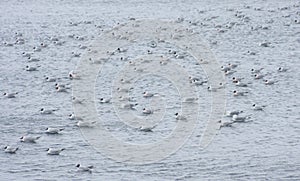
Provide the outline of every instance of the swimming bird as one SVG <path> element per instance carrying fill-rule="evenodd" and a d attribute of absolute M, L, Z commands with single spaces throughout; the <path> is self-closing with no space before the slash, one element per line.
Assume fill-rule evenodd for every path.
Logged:
<path fill-rule="evenodd" d="M 26 52 L 22 52 L 22 56 L 25 57 L 31 57 L 32 53 Z"/>
<path fill-rule="evenodd" d="M 128 49 L 124 48 L 117 48 L 117 52 L 122 53 L 127 52 Z"/>
<path fill-rule="evenodd" d="M 66 149 L 63 148 L 61 149 L 49 148 L 46 150 L 48 155 L 58 155 L 64 150 Z"/>
<path fill-rule="evenodd" d="M 15 154 L 16 152 L 19 148 L 18 147 L 6 146 L 4 148 L 4 152 L 6 153 Z"/>
<path fill-rule="evenodd" d="M 27 58 L 28 62 L 36 62 L 41 61 L 37 58 L 34 58 L 30 56 Z"/>
<path fill-rule="evenodd" d="M 245 122 L 247 118 L 248 119 L 252 117 L 248 116 L 243 116 L 233 115 L 232 117 L 232 121 L 237 122 Z"/>
<path fill-rule="evenodd" d="M 204 85 L 202 84 L 207 83 L 207 81 L 201 81 L 195 80 L 191 82 L 193 84 L 197 86 Z"/>
<path fill-rule="evenodd" d="M 72 102 L 75 104 L 82 104 L 84 100 L 80 100 L 77 98 L 73 96 L 72 97 Z"/>
<path fill-rule="evenodd" d="M 256 69 L 252 68 L 251 71 L 251 73 L 259 73 L 265 68 Z"/>
<path fill-rule="evenodd" d="M 143 97 L 150 98 L 148 97 L 153 97 L 155 95 L 152 93 L 150 93 L 146 91 L 143 93 Z"/>
<path fill-rule="evenodd" d="M 226 71 L 232 70 L 230 69 L 232 68 L 225 66 L 221 66 L 221 70 L 225 72 Z"/>
<path fill-rule="evenodd" d="M 236 81 L 238 82 L 235 82 L 235 85 L 239 87 L 247 87 L 248 85 L 244 83 L 239 82 L 241 81 Z"/>
<path fill-rule="evenodd" d="M 93 166 L 87 166 L 85 167 L 80 164 L 77 164 L 76 166 L 78 169 L 78 171 L 87 172 L 91 173 L 93 168 Z"/>
<path fill-rule="evenodd" d="M 25 69 L 27 71 L 37 71 L 37 67 L 28 66 L 28 64 Z"/>
<path fill-rule="evenodd" d="M 278 81 L 266 80 L 264 80 L 264 84 L 267 85 L 272 85 Z"/>
<path fill-rule="evenodd" d="M 157 126 L 155 125 L 153 126 L 141 126 L 138 128 L 140 131 L 149 132 L 154 132 L 152 130 Z"/>
<path fill-rule="evenodd" d="M 286 68 L 280 67 L 276 70 L 279 72 L 286 72 L 288 70 Z"/>
<path fill-rule="evenodd" d="M 32 143 L 36 143 L 36 139 L 37 140 L 42 136 L 23 136 L 20 138 L 21 142 Z"/>
<path fill-rule="evenodd" d="M 265 75 L 259 74 L 255 74 L 254 77 L 254 79 L 262 79 L 264 76 Z"/>
<path fill-rule="evenodd" d="M 137 103 L 125 103 L 127 104 L 123 104 L 120 106 L 124 109 L 135 109 L 135 105 L 136 106 L 139 104 Z"/>
<path fill-rule="evenodd" d="M 76 125 L 79 127 L 93 127 L 95 125 L 96 121 L 91 122 L 83 121 L 79 120 L 81 121 L 78 121 Z"/>
<path fill-rule="evenodd" d="M 226 76 L 231 75 L 237 71 L 231 70 L 228 70 L 224 71 L 224 72 Z"/>
<path fill-rule="evenodd" d="M 191 103 L 197 101 L 198 99 L 199 98 L 190 97 L 186 97 L 188 98 L 184 98 L 183 102 L 187 103 Z"/>
<path fill-rule="evenodd" d="M 220 127 L 218 128 L 221 129 L 223 127 L 231 127 L 234 122 L 233 121 L 229 121 L 219 120 L 218 122 Z"/>
<path fill-rule="evenodd" d="M 226 111 L 225 114 L 227 117 L 232 117 L 234 115 L 240 115 L 238 114 L 243 113 L 243 111 Z"/>
<path fill-rule="evenodd" d="M 191 76 L 189 76 L 189 80 L 192 81 L 200 81 L 202 79 L 197 77 Z"/>
<path fill-rule="evenodd" d="M 143 108 L 143 109 L 142 113 L 145 114 L 152 114 L 154 112 L 150 109 Z"/>
<path fill-rule="evenodd" d="M 57 88 L 56 86 L 56 91 L 59 92 L 67 92 L 66 88 L 58 86 Z"/>
<path fill-rule="evenodd" d="M 182 115 L 178 114 L 180 113 L 175 113 L 176 118 L 175 116 L 176 120 L 186 120 L 187 118 Z"/>
<path fill-rule="evenodd" d="M 50 127 L 46 128 L 46 129 L 45 133 L 50 134 L 58 134 L 63 130 L 65 129 L 63 128 L 48 128 Z"/>
<path fill-rule="evenodd" d="M 111 99 L 112 98 L 100 98 L 99 101 L 100 99 L 100 103 L 110 103 Z"/>
<path fill-rule="evenodd" d="M 7 92 L 3 93 L 3 95 L 7 98 L 15 98 L 18 93 L 19 92 L 9 93 L 5 93 Z"/>
<path fill-rule="evenodd" d="M 49 109 L 41 108 L 40 111 L 41 114 L 51 114 L 55 111 L 57 111 L 57 109 Z"/>
<path fill-rule="evenodd" d="M 243 96 L 247 93 L 249 92 L 239 92 L 235 90 L 233 92 L 233 96 Z"/>
<path fill-rule="evenodd" d="M 262 111 L 265 106 L 258 106 L 255 104 L 253 104 L 252 107 L 252 109 L 258 111 Z"/>
<path fill-rule="evenodd" d="M 236 68 L 238 65 L 236 64 L 228 63 L 228 67 L 232 69 Z"/>
<path fill-rule="evenodd" d="M 73 113 L 69 115 L 69 119 L 72 120 L 84 120 L 82 118 L 77 116 Z"/>
<path fill-rule="evenodd" d="M 45 78 L 46 82 L 55 82 L 56 80 L 56 78 L 53 78 L 47 77 Z"/>
<path fill-rule="evenodd" d="M 34 46 L 33 49 L 34 52 L 40 52 L 41 50 L 41 48 Z"/>
<path fill-rule="evenodd" d="M 69 78 L 72 79 L 80 79 L 79 75 L 72 70 L 72 71 L 69 72 Z"/>
<path fill-rule="evenodd" d="M 3 42 L 3 45 L 9 47 L 13 46 L 15 44 L 7 42 Z"/>
<path fill-rule="evenodd" d="M 75 57 L 80 57 L 81 55 L 81 53 L 73 52 L 71 52 L 72 56 Z"/>
<path fill-rule="evenodd" d="M 239 81 L 243 80 L 245 78 L 241 78 L 233 77 L 232 80 L 233 83 L 237 83 Z"/>

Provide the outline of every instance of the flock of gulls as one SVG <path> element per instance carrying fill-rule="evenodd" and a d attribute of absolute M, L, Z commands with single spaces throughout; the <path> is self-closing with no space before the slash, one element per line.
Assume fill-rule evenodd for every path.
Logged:
<path fill-rule="evenodd" d="M 229 63 L 220 67 L 224 74 L 230 82 L 232 84 L 237 88 L 231 92 L 233 97 L 246 97 L 249 92 L 244 89 L 248 87 L 254 82 L 245 82 L 245 77 L 237 77 L 235 73 L 236 73 L 240 65 L 236 63 Z M 38 71 L 39 66 L 33 66 L 34 62 L 39 62 L 40 60 L 34 56 L 35 52 L 46 51 L 50 44 L 57 46 L 64 46 L 65 41 L 55 37 L 50 37 L 47 41 L 43 42 L 36 46 L 32 47 L 32 52 L 21 52 L 22 56 L 28 61 L 28 65 L 24 67 L 27 72 Z M 264 69 L 263 67 L 249 68 L 249 74 L 252 80 L 268 86 L 275 86 L 278 82 L 270 77 L 274 72 L 280 74 L 289 70 L 285 67 L 274 67 L 274 69 L 269 71 Z M 245 123 L 251 121 L 251 114 L 247 114 L 247 111 L 243 110 L 231 110 L 225 112 L 224 119 L 218 121 L 220 128 L 226 127 L 230 127 L 234 124 L 239 123 Z M 212 87 L 208 85 L 209 81 L 203 81 L 202 77 L 192 76 L 185 79 L 196 86 L 207 86 L 207 90 L 214 92 L 227 87 L 221 83 L 219 87 Z M 54 84 L 53 90 L 59 93 L 68 93 L 71 88 L 70 86 L 60 83 L 58 77 L 51 77 L 45 76 L 44 81 Z M 16 46 L 27 43 L 23 37 L 22 33 L 17 32 L 15 35 L 15 42 L 3 42 L 3 45 L 9 47 Z M 70 113 L 69 119 L 78 121 L 76 125 L 79 127 L 90 127 L 92 123 L 87 123 L 73 113 Z M 26 143 L 35 143 L 42 137 L 40 136 L 23 135 L 25 136 L 20 137 L 20 141 Z M 63 128 L 48 127 L 44 132 L 46 134 L 55 135 L 63 133 Z M 52 155 L 59 155 L 66 148 L 48 148 L 45 154 Z M 259 103 L 254 103 L 250 106 L 253 111 L 265 111 L 266 106 Z M 7 145 L 4 148 L 4 152 L 12 154 L 16 153 L 20 148 Z M 83 166 L 80 164 L 75 165 L 80 171 L 91 172 L 94 166 Z M 18 92 L 4 92 L 3 95 L 5 98 L 12 99 L 18 97 Z M 58 109 L 51 109 L 41 108 L 39 113 L 44 115 L 53 114 Z M 81 79 L 80 77 L 76 72 L 72 71 L 66 76 L 71 80 Z M 155 114 L 155 111 L 150 109 L 144 108 L 141 113 L 146 115 Z M 155 93 L 145 91 L 142 96 L 146 99 L 155 96 Z M 136 103 L 124 104 L 123 108 L 128 109 L 135 109 Z M 105 104 L 111 102 L 111 98 L 100 98 L 99 103 Z M 176 120 L 186 120 L 185 116 L 178 113 L 174 115 Z M 67 38 L 71 38 L 75 40 L 82 41 L 84 37 L 73 35 L 71 35 Z M 152 132 L 154 127 L 150 128 L 140 127 L 140 131 Z M 270 43 L 266 42 L 263 42 L 258 45 L 264 48 L 270 47 Z M 72 97 L 73 103 L 82 104 L 84 100 L 77 100 L 76 97 Z M 198 98 L 185 98 L 185 102 L 196 102 Z M 72 57 L 80 57 L 81 53 L 72 52 Z M 115 53 L 123 53 L 127 51 L 120 48 L 115 51 Z M 178 58 L 185 58 L 183 57 L 178 57 L 175 50 L 168 50 Z M 79 49 L 83 50 L 88 49 L 88 47 L 80 44 Z M 74 22 L 69 25 L 76 26 L 79 24 Z M 252 52 L 248 52 L 249 55 L 256 55 Z M 122 79 L 121 82 L 125 83 L 129 83 Z M 129 98 L 121 98 L 124 100 L 129 100 Z M 162 67 L 166 62 L 161 62 Z M 89 24 L 92 22 L 84 22 L 83 23 Z M 237 16 L 242 15 L 239 12 Z M 202 63 L 210 63 L 208 62 L 199 62 Z M 133 63 L 130 60 L 129 63 Z"/>

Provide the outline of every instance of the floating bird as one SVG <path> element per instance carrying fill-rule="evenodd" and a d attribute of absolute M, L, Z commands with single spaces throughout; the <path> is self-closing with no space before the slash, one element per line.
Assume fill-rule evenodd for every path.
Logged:
<path fill-rule="evenodd" d="M 253 104 L 252 107 L 252 109 L 258 111 L 262 111 L 265 106 L 258 106 L 255 104 Z"/>
<path fill-rule="evenodd" d="M 232 121 L 227 121 L 219 120 L 218 122 L 220 127 L 218 128 L 221 129 L 223 127 L 231 127 L 234 122 Z"/>
<path fill-rule="evenodd" d="M 234 115 L 240 115 L 238 114 L 243 113 L 243 111 L 226 111 L 225 115 L 228 117 L 232 117 Z"/>
<path fill-rule="evenodd" d="M 136 106 L 139 104 L 137 103 L 125 103 L 127 104 L 123 104 L 120 106 L 124 109 L 135 109 L 135 105 Z"/>
<path fill-rule="evenodd" d="M 40 52 L 41 50 L 41 48 L 34 46 L 33 49 L 34 52 Z"/>
<path fill-rule="evenodd" d="M 252 68 L 251 71 L 251 73 L 259 73 L 265 68 L 256 69 Z"/>
<path fill-rule="evenodd" d="M 142 113 L 145 114 L 152 114 L 154 112 L 150 109 L 143 108 L 143 109 Z"/>
<path fill-rule="evenodd" d="M 236 64 L 228 63 L 228 67 L 232 69 L 237 67 L 239 65 Z"/>
<path fill-rule="evenodd" d="M 221 66 L 221 70 L 225 72 L 228 71 L 232 70 L 231 69 L 230 67 L 225 66 Z"/>
<path fill-rule="evenodd" d="M 51 134 L 58 134 L 63 130 L 65 129 L 63 128 L 48 128 L 50 127 L 46 128 L 46 132 L 44 133 Z"/>
<path fill-rule="evenodd" d="M 25 69 L 27 71 L 37 71 L 37 67 L 28 66 L 28 64 Z"/>
<path fill-rule="evenodd" d="M 46 150 L 48 155 L 58 155 L 64 150 L 66 150 L 64 148 L 60 149 L 49 148 Z"/>
<path fill-rule="evenodd" d="M 243 83 L 239 82 L 241 81 L 236 81 L 238 82 L 235 82 L 235 85 L 239 87 L 247 87 L 247 84 Z"/>
<path fill-rule="evenodd" d="M 6 146 L 4 148 L 4 152 L 6 153 L 15 154 L 18 149 L 18 147 Z"/>
<path fill-rule="evenodd" d="M 69 119 L 72 120 L 84 120 L 82 118 L 77 116 L 73 113 L 69 115 Z"/>
<path fill-rule="evenodd" d="M 28 62 L 36 62 L 41 61 L 37 58 L 34 58 L 30 56 L 31 57 L 26 58 L 28 59 Z"/>
<path fill-rule="evenodd" d="M 188 97 L 183 99 L 185 100 L 183 102 L 187 103 L 191 103 L 196 101 L 199 99 L 197 98 L 192 97 Z"/>
<path fill-rule="evenodd" d="M 45 78 L 46 82 L 55 82 L 56 80 L 56 78 L 53 78 L 47 77 Z"/>
<path fill-rule="evenodd" d="M 286 68 L 280 67 L 276 70 L 279 72 L 286 72 L 288 70 Z"/>
<path fill-rule="evenodd" d="M 154 132 L 152 130 L 157 126 L 155 125 L 153 126 L 141 126 L 138 128 L 140 131 L 149 132 Z"/>
<path fill-rule="evenodd" d="M 255 74 L 254 77 L 254 79 L 262 79 L 264 76 L 265 75 L 259 74 Z"/>
<path fill-rule="evenodd" d="M 37 137 L 31 136 L 23 136 L 20 138 L 21 142 L 32 143 L 36 143 L 36 139 L 37 140 L 42 136 L 35 136 Z"/>
<path fill-rule="evenodd" d="M 229 70 L 228 70 L 224 71 L 224 72 L 226 76 L 231 75 L 237 71 Z"/>
<path fill-rule="evenodd" d="M 40 111 L 41 114 L 51 114 L 55 111 L 57 111 L 57 109 L 49 109 L 41 108 Z"/>
<path fill-rule="evenodd" d="M 183 116 L 178 113 L 175 113 L 176 119 L 179 120 L 186 120 L 187 118 Z"/>
<path fill-rule="evenodd" d="M 19 92 L 9 93 L 5 93 L 7 92 L 3 93 L 3 95 L 7 98 L 15 98 L 18 93 Z"/>
<path fill-rule="evenodd" d="M 112 98 L 100 98 L 99 101 L 100 99 L 100 103 L 110 103 L 111 99 Z"/>
<path fill-rule="evenodd" d="M 24 52 L 22 52 L 22 56 L 25 57 L 31 57 L 32 53 Z"/>
<path fill-rule="evenodd" d="M 252 117 L 247 116 L 243 116 L 233 115 L 232 117 L 232 121 L 237 122 L 245 122 L 247 118 L 248 119 Z"/>
<path fill-rule="evenodd" d="M 80 100 L 77 98 L 73 96 L 72 97 L 72 102 L 75 104 L 82 104 L 84 100 Z"/>
<path fill-rule="evenodd" d="M 247 93 L 249 92 L 239 92 L 235 90 L 233 92 L 233 96 L 243 96 Z"/>
<path fill-rule="evenodd" d="M 76 74 L 73 70 L 69 72 L 69 78 L 72 79 L 80 79 L 80 78 L 77 73 Z"/>
<path fill-rule="evenodd" d="M 56 91 L 59 92 L 67 92 L 66 88 L 58 86 L 57 88 L 56 86 Z"/>
<path fill-rule="evenodd" d="M 143 97 L 150 98 L 148 97 L 153 97 L 155 95 L 152 93 L 150 93 L 146 91 L 143 93 Z"/>
<path fill-rule="evenodd" d="M 272 85 L 278 81 L 266 80 L 264 80 L 264 84 L 267 85 Z"/>
<path fill-rule="evenodd" d="M 76 125 L 79 127 L 93 127 L 95 125 L 96 121 L 91 122 L 83 121 L 79 120 L 81 121 L 78 121 Z"/>
<path fill-rule="evenodd" d="M 93 168 L 93 166 L 87 166 L 85 167 L 80 164 L 77 164 L 76 166 L 78 169 L 78 171 L 87 172 L 91 173 Z"/>

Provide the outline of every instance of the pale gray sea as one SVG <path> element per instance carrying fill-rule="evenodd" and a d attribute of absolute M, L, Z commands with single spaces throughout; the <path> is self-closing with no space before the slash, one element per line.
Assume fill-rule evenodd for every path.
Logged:
<path fill-rule="evenodd" d="M 42 1 L 2 0 L 0 4 L 0 89 L 1 95 L 0 110 L 0 180 L 300 180 L 300 80 L 300 2 L 292 0 L 259 0 L 241 1 L 237 0 L 215 1 L 206 0 L 200 1 L 155 1 L 135 0 L 129 1 L 91 0 L 87 1 L 79 0 L 46 0 Z M 207 117 L 211 114 L 211 94 L 207 90 L 207 84 L 195 88 L 200 98 L 199 115 L 199 124 L 190 138 L 179 151 L 160 161 L 151 164 L 137 165 L 117 162 L 98 152 L 83 138 L 75 120 L 69 120 L 67 116 L 73 112 L 72 101 L 72 81 L 68 79 L 69 72 L 75 69 L 81 57 L 72 57 L 72 52 L 84 54 L 88 49 L 79 49 L 80 45 L 88 46 L 104 32 L 131 19 L 163 19 L 173 21 L 184 17 L 183 25 L 193 29 L 201 35 L 221 65 L 233 63 L 238 65 L 233 75 L 226 76 L 226 110 L 244 110 L 243 116 L 251 115 L 251 120 L 246 123 L 236 123 L 231 127 L 222 128 L 208 147 L 202 151 L 197 144 L 201 138 Z M 147 90 L 165 95 L 166 105 L 166 121 L 157 126 L 152 132 L 143 132 L 130 128 L 119 121 L 111 104 L 97 104 L 99 116 L 105 117 L 104 125 L 121 140 L 138 144 L 154 142 L 167 136 L 176 125 L 173 114 L 180 110 L 180 98 L 171 81 L 155 76 L 140 78 L 135 84 L 132 94 L 138 103 L 136 114 L 141 113 L 143 104 L 147 104 L 141 93 Z M 110 96 L 111 82 L 126 61 L 113 60 L 107 62 L 98 77 L 96 87 L 96 99 Z M 208 79 L 202 69 L 197 69 L 192 59 L 181 63 L 191 75 Z M 252 68 L 256 69 L 263 68 L 261 72 L 268 79 L 276 81 L 274 85 L 265 85 L 262 80 L 254 80 L 250 73 Z M 20 137 L 26 135 L 42 136 L 36 143 L 20 143 Z M 231 81 L 233 76 L 244 78 L 241 82 L 248 83 L 247 88 L 237 88 Z M 65 128 L 59 135 L 47 135 L 44 130 L 48 127 Z M 76 163 L 94 166 L 92 173 L 77 171 Z M 55 156 L 47 155 L 46 148 L 66 148 L 60 155 Z M 129 58 L 146 53 L 146 49 L 136 48 L 128 54 Z M 55 87 L 56 82 L 68 85 L 67 92 L 56 92 Z M 5 153 L 3 148 L 8 145 L 20 148 L 15 154 Z M 41 60 L 36 62 L 28 62 L 28 58 L 22 56 L 22 52 L 33 52 L 32 57 Z M 247 96 L 235 97 L 231 94 L 234 89 L 248 92 Z M 52 114 L 46 115 L 40 114 L 40 108 L 58 109 Z M 17 37 L 24 39 L 25 43 L 6 47 L 5 42 L 15 43 Z M 265 106 L 263 111 L 255 111 L 251 109 L 253 103 Z M 10 99 L 3 96 L 4 92 L 18 92 L 15 98 Z M 49 45 L 37 52 L 32 51 L 34 46 L 39 47 L 42 42 Z M 155 51 L 159 53 L 167 52 L 168 48 L 158 46 Z M 25 71 L 26 66 L 36 66 L 38 71 Z M 55 45 L 50 37 L 57 37 L 62 45 Z M 46 76 L 57 78 L 55 82 L 45 82 Z M 284 67 L 287 72 L 277 72 L 278 67 Z M 271 46 L 265 47 L 259 45 L 268 41 Z"/>

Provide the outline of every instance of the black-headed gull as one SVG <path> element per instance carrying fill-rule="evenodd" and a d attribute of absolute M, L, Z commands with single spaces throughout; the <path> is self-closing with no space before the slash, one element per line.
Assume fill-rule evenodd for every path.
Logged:
<path fill-rule="evenodd" d="M 82 118 L 77 116 L 73 113 L 69 115 L 69 119 L 72 120 L 84 120 Z"/>
<path fill-rule="evenodd" d="M 34 58 L 30 56 L 30 57 L 27 58 L 27 61 L 30 62 L 36 62 L 41 61 L 37 58 Z"/>
<path fill-rule="evenodd" d="M 248 85 L 244 83 L 239 82 L 241 81 L 236 81 L 235 84 L 236 86 L 241 87 L 247 87 Z"/>
<path fill-rule="evenodd" d="M 253 110 L 262 111 L 265 106 L 259 106 L 255 104 L 253 104 L 252 107 Z"/>
<path fill-rule="evenodd" d="M 58 134 L 63 130 L 65 129 L 63 128 L 52 128 L 48 127 L 48 129 L 47 127 L 45 133 L 50 134 Z"/>
<path fill-rule="evenodd" d="M 47 76 L 46 79 L 45 77 L 46 82 L 55 82 L 56 80 L 56 78 L 51 78 Z"/>
<path fill-rule="evenodd" d="M 249 92 L 243 91 L 245 92 L 241 92 L 234 90 L 233 92 L 233 96 L 243 96 Z"/>
<path fill-rule="evenodd" d="M 264 84 L 267 85 L 272 85 L 278 81 L 266 80 L 264 80 Z"/>
<path fill-rule="evenodd" d="M 6 146 L 4 148 L 4 152 L 6 153 L 15 154 L 18 149 L 18 147 Z"/>
<path fill-rule="evenodd" d="M 82 166 L 81 164 L 77 164 L 76 166 L 78 169 L 78 171 L 86 172 L 90 172 L 91 174 L 93 167 L 94 166 Z"/>
<path fill-rule="evenodd" d="M 138 129 L 141 131 L 148 132 L 152 132 L 152 130 L 157 126 L 155 125 L 153 126 L 140 126 Z"/>
<path fill-rule="evenodd" d="M 58 155 L 64 150 L 66 149 L 63 148 L 61 149 L 49 148 L 46 150 L 48 155 Z"/>
<path fill-rule="evenodd" d="M 135 105 L 136 106 L 139 104 L 137 103 L 125 103 L 127 104 L 123 104 L 120 106 L 124 109 L 135 109 Z"/>
<path fill-rule="evenodd" d="M 288 70 L 286 68 L 280 67 L 276 70 L 279 72 L 286 72 Z"/>
<path fill-rule="evenodd" d="M 223 127 L 231 127 L 234 122 L 233 121 L 229 121 L 219 120 L 218 122 L 220 127 L 218 128 L 221 129 Z"/>
<path fill-rule="evenodd" d="M 22 136 L 20 139 L 21 142 L 32 143 L 36 143 L 36 139 L 37 140 L 42 136 Z"/>
<path fill-rule="evenodd" d="M 225 115 L 228 117 L 232 117 L 234 115 L 240 115 L 238 114 L 243 113 L 243 111 L 226 111 Z"/>
<path fill-rule="evenodd" d="M 178 114 L 180 113 L 175 113 L 176 118 L 175 116 L 175 118 L 178 120 L 186 120 L 187 118 L 182 115 Z"/>
<path fill-rule="evenodd" d="M 152 93 L 150 93 L 146 91 L 143 93 L 143 97 L 150 98 L 148 97 L 153 97 L 155 95 Z"/>
<path fill-rule="evenodd" d="M 221 66 L 221 70 L 225 72 L 226 71 L 230 71 L 232 69 L 228 66 Z"/>
<path fill-rule="evenodd" d="M 237 122 L 244 122 L 248 119 L 252 117 L 248 116 L 245 116 L 233 115 L 232 117 L 232 121 Z"/>
<path fill-rule="evenodd" d="M 40 111 L 41 114 L 51 114 L 55 111 L 57 111 L 57 109 L 49 109 L 41 108 Z"/>
<path fill-rule="evenodd" d="M 29 66 L 27 65 L 25 68 L 26 71 L 37 71 L 37 67 Z"/>
<path fill-rule="evenodd" d="M 100 103 L 110 103 L 111 99 L 109 98 L 100 98 L 99 101 L 100 99 Z"/>
<path fill-rule="evenodd" d="M 94 127 L 94 126 L 96 123 L 96 121 L 91 122 L 85 121 L 83 121 L 79 120 L 76 125 L 79 127 L 86 127 L 86 128 L 90 127 Z"/>
<path fill-rule="evenodd" d="M 256 69 L 252 68 L 251 71 L 251 73 L 259 73 L 265 68 Z"/>
<path fill-rule="evenodd" d="M 19 92 L 9 93 L 5 93 L 7 92 L 3 93 L 3 95 L 7 98 L 15 98 L 18 93 Z"/>
<path fill-rule="evenodd" d="M 255 74 L 254 77 L 254 79 L 262 79 L 264 76 L 265 75 L 259 74 Z"/>
<path fill-rule="evenodd" d="M 150 109 L 143 108 L 143 109 L 142 113 L 145 114 L 152 114 L 154 112 Z"/>

